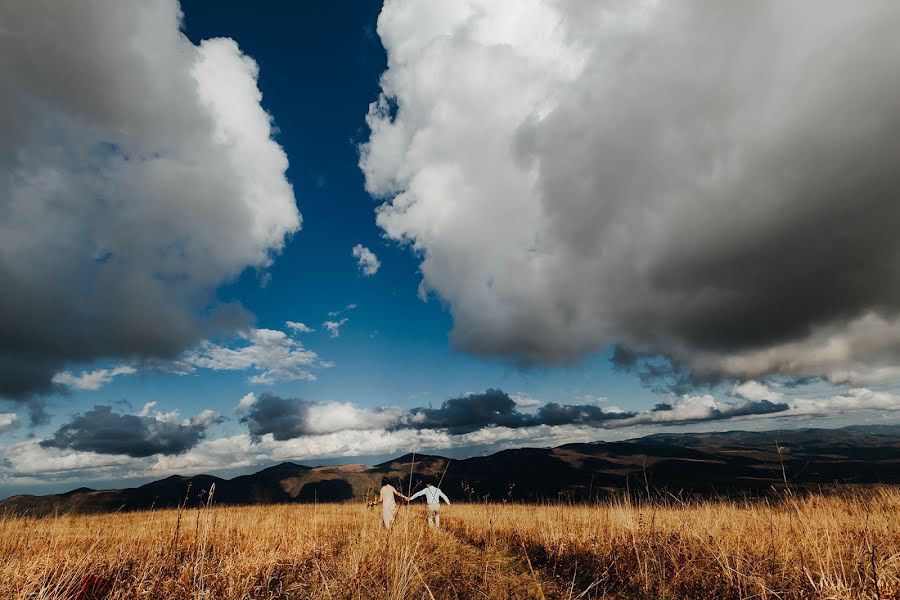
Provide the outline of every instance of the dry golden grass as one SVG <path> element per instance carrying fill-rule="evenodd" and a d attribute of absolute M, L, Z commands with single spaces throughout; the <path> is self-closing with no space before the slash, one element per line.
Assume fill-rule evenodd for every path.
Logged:
<path fill-rule="evenodd" d="M 425 526 L 423 505 L 402 508 L 391 532 L 380 529 L 379 512 L 357 504 L 220 507 L 90 516 L 61 516 L 38 520 L 23 518 L 0 518 L 0 598 L 35 599 L 78 598 L 81 587 L 95 588 L 82 598 L 572 598 L 900 598 L 900 490 L 893 488 L 850 489 L 839 495 L 790 497 L 776 504 L 711 502 L 636 505 L 623 501 L 592 506 L 488 504 L 460 504 L 444 509 L 444 529 L 432 532 Z"/>

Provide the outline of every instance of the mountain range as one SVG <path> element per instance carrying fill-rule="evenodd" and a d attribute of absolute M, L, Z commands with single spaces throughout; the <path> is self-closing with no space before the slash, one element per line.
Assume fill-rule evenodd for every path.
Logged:
<path fill-rule="evenodd" d="M 213 503 L 222 505 L 361 500 L 374 492 L 384 476 L 405 491 L 419 489 L 426 479 L 436 482 L 453 500 L 586 501 L 622 493 L 645 494 L 665 492 L 693 496 L 759 496 L 786 485 L 799 488 L 828 486 L 834 484 L 900 484 L 900 426 L 877 425 L 826 429 L 805 429 L 775 432 L 662 433 L 624 441 L 567 444 L 553 448 L 519 448 L 463 459 L 408 454 L 377 465 L 354 464 L 312 467 L 287 462 L 268 467 L 256 473 L 225 479 L 211 475 L 172 476 L 134 488 L 98 490 L 82 487 L 62 494 L 12 496 L 0 502 L 0 514 L 43 516 L 56 513 L 90 513 L 172 507 L 209 502 L 214 483 Z"/>

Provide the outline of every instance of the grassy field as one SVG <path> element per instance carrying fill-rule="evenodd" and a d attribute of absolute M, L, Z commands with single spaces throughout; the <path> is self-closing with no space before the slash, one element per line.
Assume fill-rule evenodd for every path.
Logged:
<path fill-rule="evenodd" d="M 672 502 L 640 505 L 622 500 L 593 506 L 486 504 L 456 504 L 444 510 L 444 529 L 432 532 L 424 525 L 424 505 L 403 507 L 391 532 L 381 530 L 378 510 L 355 504 L 218 507 L 88 516 L 59 516 L 45 519 L 9 518 L 0 519 L 0 598 L 34 599 L 145 598 L 808 598 L 900 598 L 900 488 L 849 489 L 838 495 L 788 497 L 778 503 Z"/>

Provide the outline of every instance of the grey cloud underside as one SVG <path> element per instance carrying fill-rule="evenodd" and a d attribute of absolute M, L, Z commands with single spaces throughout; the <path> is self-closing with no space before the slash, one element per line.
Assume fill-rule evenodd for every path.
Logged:
<path fill-rule="evenodd" d="M 399 0 L 384 7 L 378 29 L 390 60 L 382 84 L 385 97 L 368 115 L 372 133 L 360 160 L 370 192 L 387 198 L 378 215 L 379 225 L 394 239 L 411 242 L 423 257 L 424 285 L 448 301 L 454 318 L 453 343 L 475 353 L 505 356 L 528 363 L 566 363 L 615 343 L 641 361 L 637 366 L 648 384 L 681 390 L 722 378 L 817 377 L 839 369 L 900 363 L 900 103 L 900 4 L 883 0 L 867 4 L 866 10 L 838 1 L 719 3 L 534 2 L 524 7 L 477 1 L 443 10 L 439 24 L 427 5 Z M 843 355 L 812 355 L 831 340 L 847 338 Z M 878 319 L 882 327 L 859 326 Z"/>
<path fill-rule="evenodd" d="M 622 344 L 618 344 L 613 347 L 610 357 L 610 363 L 615 370 L 623 372 L 630 372 L 637 375 L 642 385 L 658 393 L 673 393 L 679 395 L 689 394 L 701 388 L 709 389 L 723 382 L 728 377 L 720 373 L 698 372 L 672 358 L 649 353 L 641 354 L 631 350 Z"/>
<path fill-rule="evenodd" d="M 246 326 L 251 317 L 238 306 L 217 304 L 214 289 L 249 266 L 265 267 L 300 221 L 291 188 L 283 175 L 288 161 L 270 137 L 270 118 L 259 105 L 255 64 L 229 39 L 216 39 L 194 46 L 180 33 L 181 13 L 177 0 L 150 3 L 85 1 L 77 5 L 13 0 L 0 4 L 0 77 L 5 87 L 0 99 L 0 282 L 0 397 L 22 400 L 56 391 L 50 380 L 66 363 L 88 363 L 94 360 L 170 358 L 207 336 Z"/>
<path fill-rule="evenodd" d="M 266 392 L 261 395 L 245 416 L 239 420 L 247 425 L 250 434 L 257 437 L 266 434 L 272 434 L 276 440 L 282 441 L 313 433 L 308 425 L 309 419 L 309 408 L 316 403 L 296 398 L 285 398 Z"/>
<path fill-rule="evenodd" d="M 52 437 L 42 441 L 40 446 L 103 454 L 148 457 L 156 454 L 171 455 L 182 453 L 194 447 L 204 438 L 206 430 L 211 423 L 221 422 L 221 418 L 185 422 L 170 420 L 159 420 L 151 416 L 143 416 L 115 413 L 110 406 L 99 405 L 83 414 L 75 415 L 70 421 L 59 428 Z"/>
<path fill-rule="evenodd" d="M 282 441 L 309 435 L 325 434 L 351 430 L 361 431 L 389 427 L 402 417 L 398 408 L 383 408 L 365 409 L 349 403 L 331 402 L 322 403 L 291 397 L 285 398 L 266 391 L 244 409 L 238 408 L 244 412 L 240 420 L 248 426 L 249 433 L 255 438 L 271 433 L 275 440 Z"/>
<path fill-rule="evenodd" d="M 893 318 L 900 307 L 900 237 L 895 234 L 900 218 L 900 109 L 894 99 L 900 87 L 900 47 L 891 31 L 900 21 L 899 9 L 884 3 L 868 17 L 853 16 L 830 4 L 817 14 L 784 15 L 783 4 L 762 2 L 752 6 L 702 7 L 685 3 L 663 4 L 658 26 L 631 42 L 641 60 L 611 66 L 598 57 L 584 72 L 582 84 L 545 121 L 523 129 L 522 154 L 539 162 L 539 185 L 548 219 L 570 261 L 601 269 L 608 252 L 621 268 L 608 274 L 616 284 L 607 304 L 630 343 L 640 349 L 681 345 L 706 351 L 730 352 L 804 338 L 814 325 L 845 321 L 873 310 Z M 696 39 L 681 39 L 674 27 L 694 23 Z M 613 96 L 594 104 L 582 95 L 590 88 Z M 825 33 L 855 38 L 859 43 L 838 46 Z M 608 240 L 623 226 L 628 229 L 632 240 Z M 848 23 L 837 27 L 828 20 L 844 17 Z M 660 227 L 648 219 L 665 219 Z M 818 49 L 823 55 L 804 56 Z"/>
<path fill-rule="evenodd" d="M 631 416 L 634 413 L 609 413 L 594 405 L 565 405 L 550 403 L 540 407 L 534 414 L 524 413 L 518 410 L 514 401 L 507 393 L 497 389 L 489 389 L 483 393 L 466 395 L 443 401 L 440 408 L 415 408 L 410 410 L 408 418 L 405 423 L 398 426 L 425 429 L 445 429 L 454 434 L 466 433 L 490 426 L 517 428 L 544 425 L 559 425 L 574 424 L 597 425 L 613 419 Z"/>

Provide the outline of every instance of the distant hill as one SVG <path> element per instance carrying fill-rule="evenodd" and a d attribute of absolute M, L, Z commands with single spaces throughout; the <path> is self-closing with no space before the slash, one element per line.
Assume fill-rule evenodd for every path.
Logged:
<path fill-rule="evenodd" d="M 42 516 L 58 512 L 92 513 L 174 507 L 186 501 L 188 506 L 207 501 L 209 489 L 215 484 L 214 503 L 231 505 L 297 502 L 328 502 L 361 499 L 376 487 L 384 475 L 405 489 L 420 487 L 423 478 L 443 479 L 442 487 L 452 499 L 508 499 L 517 501 L 588 500 L 628 490 L 643 493 L 663 490 L 694 495 L 759 495 L 783 485 L 785 477 L 792 486 L 818 486 L 836 483 L 877 483 L 900 484 L 900 426 L 855 426 L 838 429 L 807 429 L 777 432 L 660 433 L 626 441 L 569 444 L 553 448 L 525 448 L 501 451 L 490 455 L 457 460 L 430 455 L 408 455 L 375 466 L 353 465 L 310 467 L 287 462 L 228 480 L 210 475 L 173 476 L 134 488 L 103 490 L 79 488 L 66 493 L 42 496 L 17 495 L 0 502 L 0 513 Z"/>

